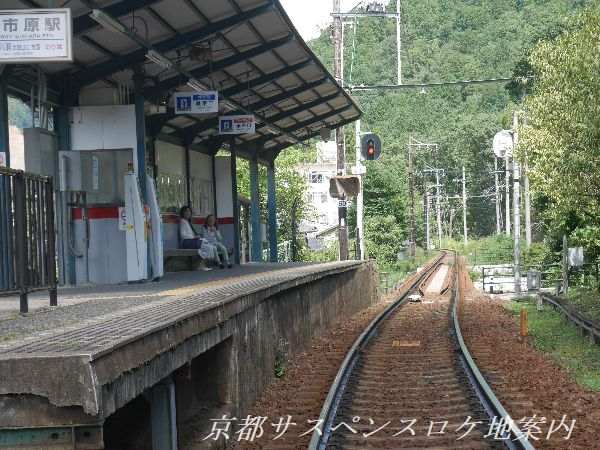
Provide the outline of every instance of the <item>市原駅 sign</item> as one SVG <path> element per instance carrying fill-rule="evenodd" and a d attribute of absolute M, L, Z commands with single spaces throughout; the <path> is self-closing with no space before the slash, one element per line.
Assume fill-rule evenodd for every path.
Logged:
<path fill-rule="evenodd" d="M 68 7 L 59 9 L 38 9 L 0 10 L 0 63 L 23 63 L 72 61 L 72 34 L 71 11 Z"/>
<path fill-rule="evenodd" d="M 230 116 L 223 116 L 219 117 L 219 134 L 225 135 L 228 134 L 255 134 L 255 117 L 252 115 L 232 115 Z"/>
<path fill-rule="evenodd" d="M 219 99 L 217 91 L 204 91 L 200 92 L 184 92 L 176 93 L 174 100 L 176 114 L 204 114 L 217 113 L 219 110 Z"/>

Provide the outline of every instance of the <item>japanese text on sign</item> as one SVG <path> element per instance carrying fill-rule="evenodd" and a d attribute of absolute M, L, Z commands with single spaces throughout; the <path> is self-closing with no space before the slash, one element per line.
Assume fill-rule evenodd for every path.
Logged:
<path fill-rule="evenodd" d="M 205 91 L 201 92 L 175 93 L 175 114 L 198 114 L 217 113 L 219 108 L 218 91 Z"/>
<path fill-rule="evenodd" d="M 253 115 L 237 115 L 235 116 L 221 116 L 219 119 L 219 134 L 255 134 L 255 119 Z"/>
<path fill-rule="evenodd" d="M 71 15 L 70 9 L 32 10 L 0 10 L 0 63 L 23 62 L 72 61 L 72 38 Z"/>

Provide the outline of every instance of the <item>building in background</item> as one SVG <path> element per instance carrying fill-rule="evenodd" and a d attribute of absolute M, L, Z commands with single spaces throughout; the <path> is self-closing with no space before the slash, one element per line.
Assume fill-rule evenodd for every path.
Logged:
<path fill-rule="evenodd" d="M 336 236 L 330 232 L 337 229 L 338 223 L 338 204 L 337 199 L 332 198 L 329 193 L 330 179 L 336 176 L 337 171 L 336 158 L 336 142 L 318 142 L 317 147 L 317 159 L 315 163 L 304 163 L 297 166 L 296 171 L 306 178 L 308 186 L 307 201 L 310 210 L 308 219 L 300 224 L 299 231 L 306 235 L 309 247 L 313 250 L 319 250 L 325 248 L 331 239 L 327 239 L 327 236 Z"/>

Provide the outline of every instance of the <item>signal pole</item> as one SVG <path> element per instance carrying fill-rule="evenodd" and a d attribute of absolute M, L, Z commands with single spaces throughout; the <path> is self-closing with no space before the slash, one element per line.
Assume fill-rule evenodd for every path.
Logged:
<path fill-rule="evenodd" d="M 339 84 L 343 87 L 343 63 L 342 24 L 340 0 L 333 0 L 333 13 L 334 11 L 333 24 L 334 58 L 334 77 Z M 348 245 L 347 222 L 347 207 L 338 207 L 338 227 L 339 249 L 339 259 L 343 261 L 348 259 Z M 345 174 L 345 148 L 343 127 L 339 127 L 336 131 L 337 159 L 337 175 L 341 176 Z M 345 196 L 341 196 L 340 200 L 345 201 Z"/>
<path fill-rule="evenodd" d="M 467 200 L 466 181 L 465 168 L 463 165 L 462 170 L 462 185 L 463 207 L 463 223 L 464 243 L 466 247 L 468 240 L 467 217 Z"/>
<path fill-rule="evenodd" d="M 513 187 L 514 219 L 514 289 L 516 295 L 520 295 L 521 291 L 520 255 L 521 257 L 520 244 L 520 170 L 519 164 L 516 157 L 513 157 Z M 518 117 L 516 112 L 513 118 L 513 152 L 516 152 L 516 148 L 518 144 Z"/>
<path fill-rule="evenodd" d="M 510 207 L 510 158 L 507 153 L 505 157 L 505 215 L 506 213 L 505 222 L 505 231 L 507 236 L 511 236 L 511 230 Z"/>
<path fill-rule="evenodd" d="M 494 172 L 495 178 L 495 187 L 496 209 L 496 234 L 499 235 L 501 234 L 501 227 L 500 218 L 501 214 L 500 210 L 501 206 L 500 199 L 499 184 L 498 165 L 498 161 L 497 157 L 494 157 L 494 163 L 495 168 Z"/>
<path fill-rule="evenodd" d="M 357 229 L 356 231 L 359 244 L 359 252 L 358 259 L 364 259 L 365 255 L 364 236 L 364 226 L 363 222 L 364 212 L 364 199 L 363 195 L 364 180 L 364 176 L 360 175 L 360 187 L 357 199 Z M 361 121 L 357 119 L 356 123 L 355 138 L 356 142 L 355 146 L 356 158 L 356 167 L 358 168 L 361 164 Z"/>

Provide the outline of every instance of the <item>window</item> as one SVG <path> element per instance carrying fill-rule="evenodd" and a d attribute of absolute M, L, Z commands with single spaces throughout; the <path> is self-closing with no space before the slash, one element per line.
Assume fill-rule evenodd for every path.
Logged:
<path fill-rule="evenodd" d="M 324 192 L 325 193 L 321 193 L 320 196 L 321 203 L 323 203 L 323 204 L 328 202 L 328 194 Z"/>
<path fill-rule="evenodd" d="M 309 180 L 311 184 L 320 184 L 324 182 L 324 177 L 322 173 L 316 172 L 311 172 L 309 176 Z"/>

